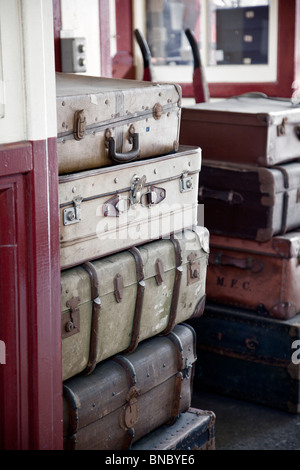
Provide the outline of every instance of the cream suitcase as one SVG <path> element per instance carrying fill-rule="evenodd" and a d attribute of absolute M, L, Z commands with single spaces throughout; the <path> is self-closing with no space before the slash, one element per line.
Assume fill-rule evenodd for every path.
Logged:
<path fill-rule="evenodd" d="M 199 147 L 179 147 L 178 153 L 160 157 L 66 175 L 60 175 L 59 180 L 60 227 L 60 260 L 62 269 L 105 256 L 133 246 L 148 242 L 197 225 L 197 211 L 199 176 L 201 165 L 201 151 Z"/>
<path fill-rule="evenodd" d="M 62 293 L 61 298 L 62 320 L 62 335 L 63 381 L 83 371 L 88 375 L 93 371 L 96 364 L 113 355 L 123 351 L 132 352 L 142 340 L 160 334 L 167 334 L 172 331 L 175 325 L 190 318 L 201 316 L 205 305 L 206 272 L 208 259 L 209 233 L 205 227 L 197 227 L 195 231 L 187 230 L 168 239 L 161 239 L 90 262 L 63 271 L 61 277 Z"/>
<path fill-rule="evenodd" d="M 181 110 L 181 99 L 182 95 L 180 86 L 173 83 L 157 83 L 142 81 L 97 77 L 74 74 L 56 73 L 57 134 L 57 143 L 59 174 L 63 174 L 127 162 L 139 159 L 150 158 L 178 150 Z"/>

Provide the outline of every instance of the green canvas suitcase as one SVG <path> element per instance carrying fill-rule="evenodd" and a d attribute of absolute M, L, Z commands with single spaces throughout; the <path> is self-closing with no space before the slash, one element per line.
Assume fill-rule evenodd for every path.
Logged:
<path fill-rule="evenodd" d="M 194 230 L 187 230 L 169 238 L 158 240 L 127 250 L 63 271 L 61 277 L 62 342 L 63 380 L 82 372 L 90 374 L 97 363 L 113 355 L 123 351 L 132 352 L 140 341 L 152 336 L 169 333 L 176 324 L 194 316 L 202 315 L 205 302 L 206 273 L 208 260 L 209 232 L 205 227 L 198 227 Z"/>

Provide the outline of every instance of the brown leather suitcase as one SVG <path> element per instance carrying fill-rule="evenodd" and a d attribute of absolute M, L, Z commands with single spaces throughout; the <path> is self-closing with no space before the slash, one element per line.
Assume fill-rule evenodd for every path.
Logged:
<path fill-rule="evenodd" d="M 63 381 L 81 372 L 89 375 L 98 363 L 122 351 L 131 352 L 137 347 L 138 343 L 157 334 L 168 334 L 178 324 L 194 316 L 200 316 L 203 312 L 205 301 L 205 291 L 209 244 L 209 233 L 205 227 L 197 227 L 194 231 L 188 230 L 169 239 L 158 240 L 91 262 L 62 271 L 61 278 L 62 339 Z"/>
<path fill-rule="evenodd" d="M 56 73 L 57 133 L 58 168 L 60 174 L 70 173 L 142 159 L 149 158 L 177 151 L 178 147 L 181 112 L 181 98 L 182 94 L 180 86 L 173 83 L 156 83 L 143 81 L 90 76 L 76 74 Z"/>
<path fill-rule="evenodd" d="M 203 159 L 252 164 L 267 167 L 293 160 L 300 157 L 300 107 L 293 105 L 290 101 L 278 98 L 269 98 L 261 94 L 251 93 L 245 95 L 183 107 L 180 131 L 180 144 L 199 145 L 203 152 Z"/>
<path fill-rule="evenodd" d="M 215 450 L 215 425 L 216 417 L 213 411 L 202 410 L 190 407 L 189 410 L 181 414 L 172 426 L 163 425 L 150 433 L 132 445 L 132 451 L 149 450 L 159 451 L 164 450 L 186 450 L 190 451 L 199 450 Z M 195 455 L 185 455 L 186 459 L 182 463 L 195 464 Z M 151 463 L 157 463 L 154 455 Z"/>
<path fill-rule="evenodd" d="M 300 310 L 300 267 L 299 263 L 300 247 L 300 231 L 294 231 L 283 235 L 274 237 L 269 241 L 264 243 L 240 238 L 226 237 L 214 234 L 210 234 L 210 252 L 206 288 L 207 300 L 223 304 L 252 310 L 259 314 L 281 319 L 293 318 Z"/>
<path fill-rule="evenodd" d="M 163 424 L 173 424 L 181 413 L 187 411 L 191 404 L 192 387 L 194 366 L 196 360 L 195 347 L 196 341 L 194 329 L 190 325 L 180 324 L 175 326 L 174 330 L 167 336 L 159 336 L 143 341 L 134 352 L 122 355 L 117 355 L 99 364 L 91 375 L 85 377 L 81 376 L 74 377 L 64 382 L 63 388 L 64 398 L 64 417 L 63 422 L 64 450 L 122 450 L 129 449 L 132 444 Z"/>
<path fill-rule="evenodd" d="M 300 227 L 300 192 L 299 188 L 300 174 L 300 162 L 291 162 L 270 168 L 208 160 L 203 160 L 201 169 L 198 200 L 199 204 L 204 204 L 204 217 L 205 223 L 210 232 L 216 234 L 253 239 L 259 241 L 267 241 L 276 235 L 282 234 Z"/>

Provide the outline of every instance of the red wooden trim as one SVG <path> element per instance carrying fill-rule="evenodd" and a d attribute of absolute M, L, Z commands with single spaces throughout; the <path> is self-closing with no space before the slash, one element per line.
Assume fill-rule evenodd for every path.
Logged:
<path fill-rule="evenodd" d="M 27 326 L 26 320 L 28 311 L 27 296 L 27 289 L 28 281 L 26 247 L 27 242 L 26 225 L 26 177 L 21 175 L 0 178 L 0 209 L 1 225 L 5 224 L 6 230 L 1 231 L 0 242 L 0 295 L 1 299 L 0 318 L 0 339 L 6 343 L 6 365 L 0 365 L 0 382 L 1 386 L 0 407 L 0 449 L 11 450 L 28 449 L 30 436 L 29 429 L 29 419 L 30 411 L 28 405 L 30 401 L 28 385 L 29 381 Z M 0 161 L 3 155 L 0 151 Z"/>
<path fill-rule="evenodd" d="M 6 230 L 0 231 L 0 303 L 0 339 L 7 344 L 6 365 L 0 365 L 0 449 L 11 450 L 44 450 L 61 450 L 63 446 L 62 425 L 62 371 L 61 342 L 60 273 L 59 240 L 58 195 L 58 180 L 56 138 L 51 138 L 46 141 L 26 142 L 0 146 L 0 210 L 1 226 L 5 225 Z M 3 168 L 11 174 L 3 177 Z"/>
<path fill-rule="evenodd" d="M 28 252 L 28 262 L 30 273 L 31 285 L 28 322 L 29 326 L 29 341 L 31 364 L 31 388 L 30 392 L 32 413 L 31 418 L 32 439 L 31 448 L 36 449 L 62 449 L 62 371 L 61 348 L 60 287 L 59 240 L 58 207 L 58 185 L 56 143 L 56 139 L 52 138 L 47 141 L 36 141 L 32 142 L 34 169 L 28 176 L 29 184 L 31 189 L 28 202 L 30 216 L 28 222 L 31 245 Z M 49 192 L 46 191 L 49 182 Z"/>
<path fill-rule="evenodd" d="M 132 4 L 131 0 L 116 0 L 116 20 L 117 42 L 117 53 L 113 59 L 112 64 L 113 65 L 112 76 L 116 78 L 135 78 L 135 72 L 133 58 L 133 34 L 132 11 Z"/>
<path fill-rule="evenodd" d="M 53 15 L 54 37 L 54 41 L 55 63 L 55 69 L 58 73 L 62 71 L 61 66 L 61 57 L 60 36 L 60 32 L 62 28 L 61 11 L 61 0 L 52 0 L 53 2 Z"/>
<path fill-rule="evenodd" d="M 300 31 L 298 14 L 300 9 L 299 4 L 299 0 L 279 0 L 278 17 L 279 24 L 278 33 L 278 41 L 277 80 L 273 82 L 245 83 L 209 83 L 209 91 L 211 97 L 227 97 L 253 91 L 263 92 L 270 96 L 291 97 L 293 91 L 291 87 L 294 80 L 300 77 L 300 64 L 299 51 Z M 184 97 L 194 97 L 192 83 L 181 84 Z"/>
<path fill-rule="evenodd" d="M 0 176 L 7 176 L 12 174 L 25 173 L 32 170 L 32 153 L 31 144 L 26 142 L 17 142 L 19 143 L 4 144 L 0 145 Z"/>
<path fill-rule="evenodd" d="M 112 66 L 110 46 L 110 24 L 109 19 L 110 13 L 109 4 L 109 0 L 99 0 L 99 14 L 100 36 L 100 48 L 101 70 L 101 77 L 112 77 Z"/>
<path fill-rule="evenodd" d="M 294 65 L 294 74 L 295 80 L 300 80 L 300 0 L 296 0 L 296 4 L 295 23 L 295 46 Z"/>

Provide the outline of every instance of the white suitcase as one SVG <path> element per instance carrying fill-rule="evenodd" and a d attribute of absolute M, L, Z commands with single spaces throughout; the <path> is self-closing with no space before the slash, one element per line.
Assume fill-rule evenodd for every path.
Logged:
<path fill-rule="evenodd" d="M 143 81 L 97 77 L 74 74 L 56 73 L 57 133 L 57 143 L 59 174 L 63 174 L 148 158 L 177 151 L 179 144 L 179 135 L 181 115 L 181 100 L 182 96 L 181 87 L 173 83 L 156 83 Z"/>
<path fill-rule="evenodd" d="M 67 268 L 153 240 L 169 236 L 174 233 L 197 225 L 197 211 L 199 176 L 201 165 L 201 151 L 200 147 L 180 146 L 177 153 L 160 157 L 66 175 L 60 175 L 59 180 L 60 227 L 60 253 L 61 269 Z"/>

